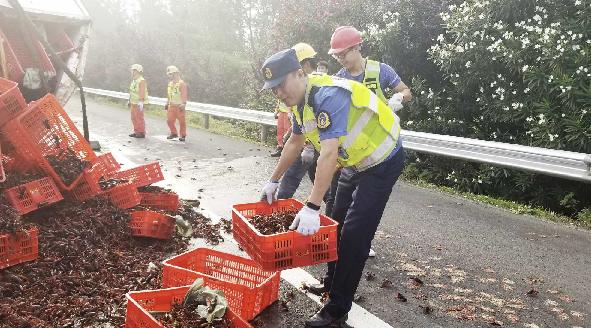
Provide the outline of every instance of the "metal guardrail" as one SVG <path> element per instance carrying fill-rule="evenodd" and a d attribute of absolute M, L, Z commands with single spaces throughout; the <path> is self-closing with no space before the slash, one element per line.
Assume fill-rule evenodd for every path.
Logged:
<path fill-rule="evenodd" d="M 402 135 L 405 148 L 422 153 L 432 154 L 492 165 L 533 172 L 582 182 L 591 183 L 591 155 L 587 154 L 489 141 L 403 130 Z M 228 118 L 262 124 L 262 139 L 266 139 L 267 127 L 277 125 L 273 113 L 201 103 L 187 102 L 186 110 L 205 115 L 205 125 L 208 129 L 209 116 Z M 119 99 L 128 99 L 129 95 L 125 93 L 98 89 L 84 88 L 87 93 Z M 166 102 L 166 98 L 149 97 L 149 103 L 164 106 Z"/>

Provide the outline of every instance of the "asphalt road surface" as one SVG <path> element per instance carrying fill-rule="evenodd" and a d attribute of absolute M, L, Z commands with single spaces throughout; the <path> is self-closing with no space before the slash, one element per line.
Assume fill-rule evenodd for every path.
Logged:
<path fill-rule="evenodd" d="M 365 275 L 357 292 L 357 303 L 394 327 L 484 327 L 498 325 L 513 327 L 591 327 L 591 233 L 568 225 L 549 222 L 530 216 L 513 214 L 508 211 L 461 198 L 399 182 L 391 196 L 373 244 L 378 256 L 367 261 Z M 168 130 L 163 119 L 147 117 L 147 138 L 142 140 L 128 138 L 131 128 L 128 110 L 88 99 L 88 105 L 91 139 L 100 141 L 105 151 L 123 154 L 135 163 L 160 161 L 168 178 L 165 184 L 185 198 L 200 199 L 205 208 L 222 216 L 230 217 L 231 204 L 257 201 L 262 184 L 268 179 L 276 160 L 269 157 L 270 148 L 254 143 L 210 133 L 206 130 L 190 128 L 186 143 L 166 140 Z M 66 108 L 80 126 L 80 105 L 74 97 Z M 310 189 L 310 181 L 304 181 L 296 196 L 303 200 Z M 322 277 L 324 264 L 306 269 L 318 278 Z"/>

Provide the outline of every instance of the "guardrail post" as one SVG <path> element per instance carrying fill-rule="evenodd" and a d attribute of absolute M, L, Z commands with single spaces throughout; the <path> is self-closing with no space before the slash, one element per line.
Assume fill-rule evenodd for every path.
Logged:
<path fill-rule="evenodd" d="M 584 161 L 587 166 L 587 175 L 591 175 L 591 155 L 587 155 L 584 159 Z"/>
<path fill-rule="evenodd" d="M 268 135 L 268 126 L 263 124 L 261 124 L 261 143 L 265 143 L 266 140 Z"/>
<path fill-rule="evenodd" d="M 209 129 L 209 119 L 210 115 L 208 114 L 204 114 L 204 127 L 205 129 Z"/>

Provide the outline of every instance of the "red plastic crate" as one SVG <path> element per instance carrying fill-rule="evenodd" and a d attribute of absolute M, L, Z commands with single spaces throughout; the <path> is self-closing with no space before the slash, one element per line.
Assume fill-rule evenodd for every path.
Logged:
<path fill-rule="evenodd" d="M 69 194 L 78 201 L 84 201 L 101 194 L 105 191 L 101 189 L 99 182 L 100 179 L 119 170 L 120 166 L 111 153 L 107 153 L 97 157 L 97 159 L 86 169 L 84 171 L 83 175 L 76 185 Z"/>
<path fill-rule="evenodd" d="M 20 82 L 23 78 L 25 73 L 16 56 L 14 52 L 10 43 L 0 28 L 0 40 L 3 40 L 2 45 L 4 50 L 6 63 L 6 71 L 7 69 L 9 79 L 15 81 Z"/>
<path fill-rule="evenodd" d="M 0 235 L 0 269 L 16 265 L 24 262 L 36 260 L 38 257 L 38 232 L 37 228 L 32 228 L 27 231 L 18 232 L 14 234 L 4 234 Z"/>
<path fill-rule="evenodd" d="M 171 311 L 173 305 L 182 303 L 191 285 L 187 286 L 163 289 L 155 290 L 140 291 L 130 292 L 126 294 L 127 304 L 126 311 L 125 328 L 163 328 L 164 326 L 149 313 L 152 312 L 167 312 Z M 228 309 L 226 315 L 231 321 L 235 328 L 253 328 L 250 324 L 232 311 L 232 309 Z"/>
<path fill-rule="evenodd" d="M 298 210 L 304 207 L 302 203 L 293 199 L 277 200 L 272 206 L 265 202 L 234 205 L 232 211 L 233 235 L 238 243 L 252 259 L 256 261 L 265 271 L 277 271 L 291 268 L 308 266 L 337 260 L 337 222 L 323 215 L 320 215 L 320 229 L 314 236 L 305 236 L 293 231 L 270 235 L 261 235 L 249 221 L 255 215 L 262 215 L 291 210 Z"/>
<path fill-rule="evenodd" d="M 131 218 L 129 225 L 132 231 L 132 235 L 137 236 L 148 237 L 160 239 L 168 239 L 172 238 L 175 228 L 175 219 L 170 216 L 156 212 L 147 210 L 145 211 L 135 211 L 131 213 Z"/>
<path fill-rule="evenodd" d="M 141 201 L 140 204 L 147 207 L 157 209 L 174 211 L 178 210 L 179 204 L 179 197 L 176 193 L 172 192 L 158 192 L 154 193 L 150 192 L 140 192 Z"/>
<path fill-rule="evenodd" d="M 278 272 L 270 272 L 262 270 L 253 260 L 206 248 L 197 248 L 164 261 L 162 281 L 163 287 L 173 287 L 191 284 L 198 278 L 203 278 L 207 286 L 214 289 L 223 291 L 233 311 L 246 320 L 251 320 L 267 307 L 278 299 L 279 293 L 280 276 Z"/>
<path fill-rule="evenodd" d="M 61 190 L 72 190 L 82 177 L 83 171 L 71 181 L 63 181 L 48 160 L 48 156 L 57 156 L 58 159 L 63 160 L 69 155 L 74 156 L 84 162 L 91 163 L 95 161 L 97 157 L 89 144 L 83 137 L 54 95 L 48 94 L 39 100 L 30 103 L 27 110 L 17 118 L 6 124 L 3 129 L 4 135 L 14 146 L 17 151 L 26 159 L 35 161 L 48 175 L 52 177 Z"/>
<path fill-rule="evenodd" d="M 1 143 L 0 146 L 0 182 L 4 182 L 6 179 L 5 173 L 3 165 L 4 161 L 4 157 L 2 154 L 1 147 Z"/>
<path fill-rule="evenodd" d="M 126 180 L 133 182 L 136 187 L 140 187 L 147 186 L 154 183 L 164 180 L 164 177 L 161 170 L 160 165 L 157 161 L 153 163 L 147 164 L 123 171 L 117 172 L 109 176 L 111 178 Z"/>
<path fill-rule="evenodd" d="M 31 35 L 24 35 L 23 31 L 18 21 L 13 19 L 4 19 L 0 23 L 0 27 L 9 43 L 17 60 L 23 71 L 29 68 L 37 68 L 35 57 L 41 62 L 42 71 L 50 75 L 55 75 L 56 71 L 40 41 L 36 39 L 33 42 L 35 49 L 35 54 L 31 54 L 24 39 L 30 39 Z"/>
<path fill-rule="evenodd" d="M 22 113 L 23 113 L 26 108 L 26 102 L 18 88 L 18 84 L 12 81 L 6 79 L 0 78 L 0 126 L 2 126 Z"/>
<path fill-rule="evenodd" d="M 4 193 L 5 197 L 10 204 L 14 208 L 22 215 L 36 210 L 40 208 L 63 200 L 63 197 L 59 191 L 59 190 L 51 178 L 47 177 L 42 179 L 37 180 L 5 190 Z"/>
<path fill-rule="evenodd" d="M 136 186 L 130 183 L 125 183 L 114 187 L 107 190 L 106 192 L 110 199 L 113 204 L 122 209 L 127 209 L 139 205 L 141 199 L 137 190 Z"/>

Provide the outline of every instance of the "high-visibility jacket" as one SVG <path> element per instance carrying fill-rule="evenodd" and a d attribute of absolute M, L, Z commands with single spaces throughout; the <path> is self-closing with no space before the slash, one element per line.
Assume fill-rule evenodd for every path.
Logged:
<path fill-rule="evenodd" d="M 320 139 L 319 128 L 323 127 L 321 114 L 316 118 L 314 112 L 314 96 L 320 87 L 333 86 L 342 88 L 350 92 L 351 102 L 348 116 L 347 135 L 339 138 L 339 145 L 338 164 L 343 167 L 355 167 L 359 172 L 380 163 L 395 149 L 400 133 L 400 121 L 397 115 L 382 101 L 378 99 L 377 95 L 362 84 L 355 81 L 343 79 L 326 75 L 309 75 L 303 108 L 296 107 L 294 116 L 304 135 L 314 146 L 320 152 Z"/>
<path fill-rule="evenodd" d="M 169 104 L 174 105 L 178 105 L 185 104 L 187 100 L 185 95 L 183 95 L 184 81 L 182 80 L 177 81 L 179 82 L 169 81 L 167 88 L 167 92 Z"/>
<path fill-rule="evenodd" d="M 133 79 L 130 85 L 129 90 L 130 99 L 129 99 L 131 104 L 138 104 L 141 100 L 143 97 L 144 104 L 148 104 L 148 90 L 147 83 L 143 77 L 143 76 L 138 77 L 140 78 L 134 79 Z M 145 90 L 140 90 L 140 85 L 143 81 L 144 89 Z"/>
<path fill-rule="evenodd" d="M 363 84 L 369 89 L 377 95 L 379 99 L 383 101 L 386 104 L 388 104 L 388 101 L 385 96 L 381 87 L 380 80 L 380 63 L 374 60 L 366 59 L 366 63 Z"/>

